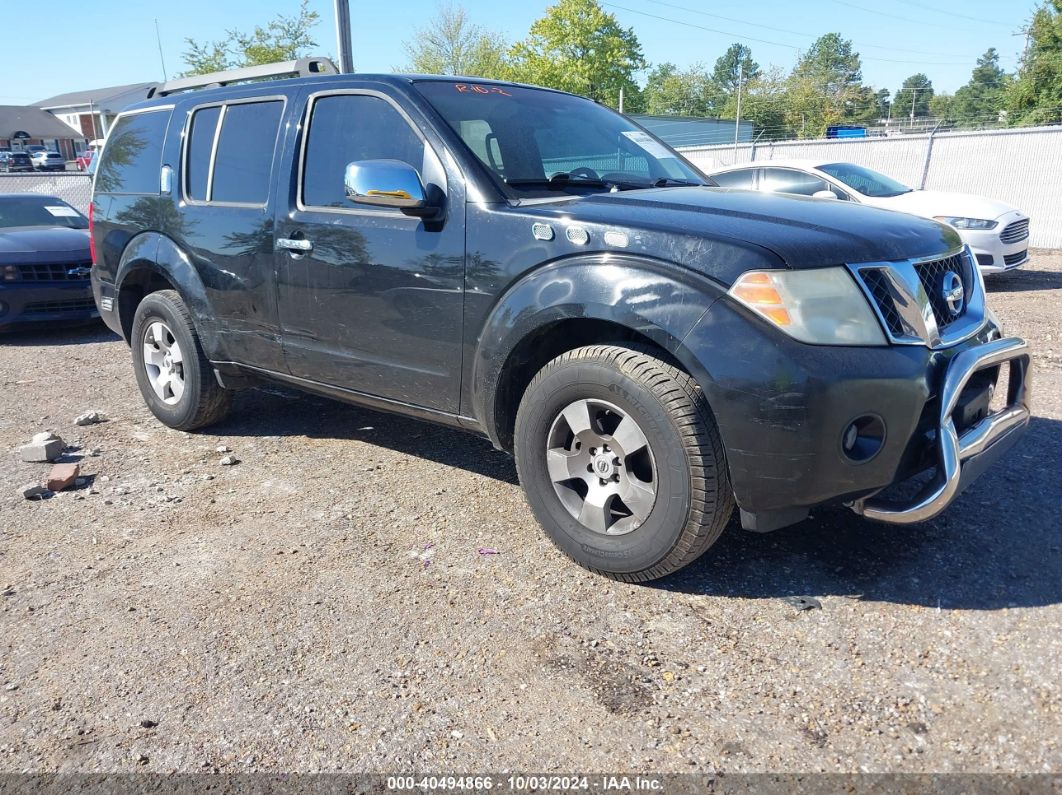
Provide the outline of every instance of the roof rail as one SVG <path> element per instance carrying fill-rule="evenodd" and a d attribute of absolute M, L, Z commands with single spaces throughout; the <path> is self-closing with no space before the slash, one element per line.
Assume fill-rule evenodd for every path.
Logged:
<path fill-rule="evenodd" d="M 338 74 L 339 70 L 328 57 L 305 57 L 295 60 L 261 65 L 174 79 L 154 86 L 146 93 L 149 99 L 195 89 L 224 86 L 232 83 L 272 78 L 293 77 L 303 77 L 317 75 Z"/>

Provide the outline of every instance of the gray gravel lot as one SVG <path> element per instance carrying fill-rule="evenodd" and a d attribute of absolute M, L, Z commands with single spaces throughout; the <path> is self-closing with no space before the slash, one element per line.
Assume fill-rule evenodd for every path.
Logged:
<path fill-rule="evenodd" d="M 1062 252 L 1042 253 L 1025 270 L 990 281 L 990 301 L 1010 331 L 1034 343 L 1034 421 L 1025 440 L 940 519 L 911 529 L 874 525 L 842 509 L 821 510 L 799 526 L 760 536 L 733 525 L 709 555 L 677 577 L 647 586 L 616 584 L 575 568 L 543 538 L 524 503 L 511 460 L 470 435 L 271 388 L 240 393 L 229 421 L 200 435 L 170 431 L 150 417 L 137 392 L 126 345 L 99 328 L 8 335 L 0 345 L 0 771 L 656 771 L 1060 771 L 1062 761 L 1062 309 Z M 16 446 L 48 428 L 81 445 L 85 486 L 42 501 L 24 501 L 17 487 L 44 474 L 46 466 L 19 462 Z M 74 417 L 93 408 L 111 415 L 103 425 L 74 427 Z M 822 607 L 799 613 L 784 597 L 813 595 Z M 218 445 L 228 445 L 241 463 L 220 467 Z"/>

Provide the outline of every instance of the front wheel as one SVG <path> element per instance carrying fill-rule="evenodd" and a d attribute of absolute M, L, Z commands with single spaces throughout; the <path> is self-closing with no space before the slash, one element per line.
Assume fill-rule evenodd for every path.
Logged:
<path fill-rule="evenodd" d="M 232 392 L 221 387 L 203 350 L 187 307 L 176 291 L 162 290 L 148 295 L 138 305 L 134 318 L 131 340 L 134 365 L 138 385 L 145 401 L 152 413 L 167 426 L 180 430 L 192 430 L 218 422 L 228 413 L 232 399 Z"/>
<path fill-rule="evenodd" d="M 516 463 L 531 509 L 553 542 L 574 561 L 591 570 L 616 579 L 633 582 L 660 578 L 693 562 L 719 538 L 733 511 L 733 501 L 720 436 L 702 392 L 690 376 L 646 351 L 611 345 L 596 345 L 573 350 L 553 360 L 535 376 L 523 396 L 516 420 L 515 447 Z"/>

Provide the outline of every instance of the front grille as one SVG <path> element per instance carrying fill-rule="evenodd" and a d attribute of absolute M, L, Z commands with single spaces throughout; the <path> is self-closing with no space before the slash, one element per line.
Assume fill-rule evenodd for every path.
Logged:
<path fill-rule="evenodd" d="M 1023 261 L 1028 256 L 1028 249 L 1021 250 L 1023 251 L 1004 255 L 1003 259 L 1006 266 L 1010 266 L 1015 265 Z"/>
<path fill-rule="evenodd" d="M 880 311 L 882 317 L 888 329 L 893 336 L 898 337 L 904 334 L 904 325 L 900 316 L 896 310 L 895 301 L 889 288 L 887 276 L 879 269 L 865 269 L 861 273 L 863 279 Z"/>
<path fill-rule="evenodd" d="M 1000 240 L 1005 244 L 1011 244 L 1029 238 L 1029 219 L 1023 219 L 1012 223 L 1006 226 L 999 236 Z"/>
<path fill-rule="evenodd" d="M 78 272 L 81 268 L 91 267 L 89 262 L 83 263 L 57 264 L 24 264 L 18 266 L 21 280 L 27 282 L 74 281 L 85 281 L 89 279 L 89 274 L 87 270 L 82 274 Z M 69 273 L 74 270 L 74 274 Z"/>
<path fill-rule="evenodd" d="M 95 310 L 95 302 L 91 299 L 80 300 L 37 302 L 27 304 L 24 308 L 24 312 L 28 314 L 43 313 L 71 313 Z"/>
<path fill-rule="evenodd" d="M 929 299 L 939 332 L 943 333 L 950 324 L 961 318 L 966 308 L 964 304 L 958 315 L 952 315 L 941 289 L 943 278 L 949 271 L 956 273 L 961 279 L 966 297 L 972 295 L 973 281 L 968 258 L 963 251 L 944 259 L 915 264 L 915 269 Z"/>

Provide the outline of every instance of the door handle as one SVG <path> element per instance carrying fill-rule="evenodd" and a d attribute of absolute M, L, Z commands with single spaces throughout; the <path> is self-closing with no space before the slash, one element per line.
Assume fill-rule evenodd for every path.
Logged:
<path fill-rule="evenodd" d="M 275 244 L 275 248 L 279 250 L 286 250 L 290 252 L 301 254 L 310 253 L 313 249 L 313 245 L 310 240 L 303 238 L 294 239 L 292 238 L 277 238 Z"/>

